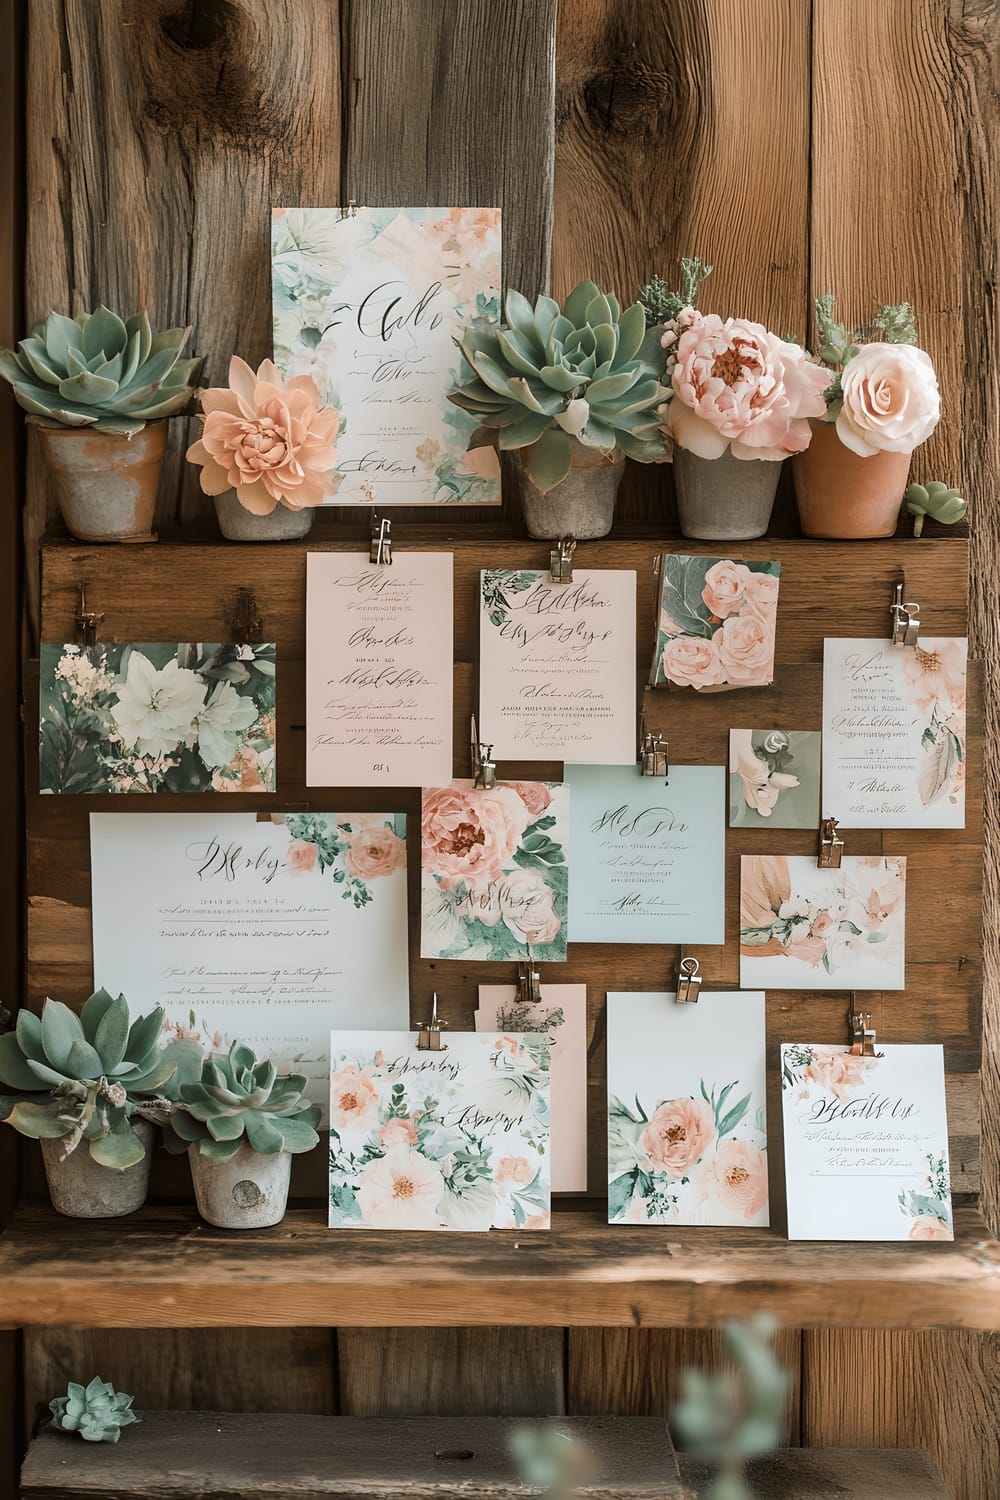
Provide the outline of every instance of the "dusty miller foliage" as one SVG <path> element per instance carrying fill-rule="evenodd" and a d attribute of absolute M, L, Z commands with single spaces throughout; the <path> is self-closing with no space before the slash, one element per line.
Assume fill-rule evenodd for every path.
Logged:
<path fill-rule="evenodd" d="M 706 266 L 697 256 L 681 259 L 681 287 L 676 292 L 658 275 L 654 274 L 637 296 L 645 311 L 647 328 L 672 321 L 684 307 L 696 307 L 701 285 L 713 271 L 713 266 Z"/>

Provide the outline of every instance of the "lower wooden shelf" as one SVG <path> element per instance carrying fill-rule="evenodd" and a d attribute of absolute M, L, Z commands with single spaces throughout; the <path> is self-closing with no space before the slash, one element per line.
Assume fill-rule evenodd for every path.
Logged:
<path fill-rule="evenodd" d="M 0 1240 L 0 1326 L 157 1327 L 258 1326 L 593 1326 L 706 1327 L 763 1309 L 788 1326 L 891 1328 L 950 1327 L 1000 1331 L 1000 1250 L 975 1209 L 958 1209 L 954 1244 L 789 1243 L 773 1230 L 608 1227 L 602 1202 L 584 1210 L 556 1210 L 552 1231 L 471 1235 L 327 1230 L 320 1209 L 293 1210 L 274 1229 L 238 1233 L 212 1229 L 190 1209 L 153 1207 L 121 1220 L 77 1221 L 32 1204 L 19 1210 Z"/>

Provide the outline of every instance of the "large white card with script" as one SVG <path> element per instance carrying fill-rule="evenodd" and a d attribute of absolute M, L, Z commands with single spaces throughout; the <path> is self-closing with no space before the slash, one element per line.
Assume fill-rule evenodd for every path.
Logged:
<path fill-rule="evenodd" d="M 575 571 L 572 583 L 554 583 L 546 571 L 491 569 L 481 573 L 480 684 L 480 733 L 500 759 L 578 762 L 591 765 L 634 764 L 636 755 L 635 572 L 621 570 Z"/>
<path fill-rule="evenodd" d="M 462 380 L 462 359 L 453 339 L 472 318 L 499 316 L 500 258 L 500 209 L 491 208 L 360 208 L 348 214 L 337 208 L 277 208 L 272 211 L 272 284 L 274 359 L 283 376 L 311 375 L 327 403 L 341 410 L 342 424 L 337 440 L 338 464 L 331 477 L 331 504 L 395 505 L 500 503 L 499 461 L 493 446 L 467 448 L 478 422 L 447 399 Z"/>
<path fill-rule="evenodd" d="M 284 814 L 260 823 L 254 813 L 91 815 L 94 984 L 126 995 L 134 1012 L 161 1003 L 177 1035 L 194 1035 L 211 1048 L 240 1038 L 282 1069 L 305 1073 L 310 1081 L 310 1098 L 326 1107 L 330 1021 L 345 1028 L 376 1024 L 399 1027 L 409 1024 L 405 820 L 402 815 Z"/>
<path fill-rule="evenodd" d="M 928 1241 L 953 1239 L 943 1048 L 939 1045 L 880 1045 L 878 1058 L 855 1057 L 844 1047 L 788 1042 L 781 1047 L 782 1088 L 789 1239 Z"/>
<path fill-rule="evenodd" d="M 371 566 L 367 553 L 310 553 L 307 558 L 307 786 L 420 786 L 448 782 L 452 773 L 453 606 L 452 601 L 453 558 L 451 553 L 398 552 L 392 566 Z"/>
<path fill-rule="evenodd" d="M 826 639 L 824 646 L 822 810 L 849 828 L 963 828 L 965 824 L 967 641 L 963 638 L 921 638 L 918 647 L 896 648 L 886 639 Z"/>

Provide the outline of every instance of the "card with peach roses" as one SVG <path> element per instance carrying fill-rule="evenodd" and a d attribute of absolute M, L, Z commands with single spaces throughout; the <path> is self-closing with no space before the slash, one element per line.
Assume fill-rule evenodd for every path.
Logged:
<path fill-rule="evenodd" d="M 845 1047 L 796 1042 L 781 1045 L 783 1108 L 789 1239 L 951 1241 L 953 1234 L 943 1048 L 939 1045 L 878 1045 L 879 1056 L 856 1057 Z"/>
<path fill-rule="evenodd" d="M 726 558 L 668 554 L 658 560 L 658 629 L 650 682 L 705 691 L 769 685 L 773 680 L 780 563 L 775 561 L 741 562 Z"/>
<path fill-rule="evenodd" d="M 610 1223 L 767 1226 L 769 1222 L 765 1086 L 765 995 L 761 992 L 703 993 L 697 1004 L 677 1004 L 669 993 L 608 993 L 607 1002 L 608 1092 L 608 1217 Z"/>
<path fill-rule="evenodd" d="M 448 1033 L 446 1051 L 419 1050 L 419 1033 L 386 1031 L 341 1031 L 331 1034 L 329 1193 L 329 1226 L 337 1228 L 482 1232 L 492 1228 L 530 1230 L 550 1228 L 550 1042 L 547 1033 Z"/>

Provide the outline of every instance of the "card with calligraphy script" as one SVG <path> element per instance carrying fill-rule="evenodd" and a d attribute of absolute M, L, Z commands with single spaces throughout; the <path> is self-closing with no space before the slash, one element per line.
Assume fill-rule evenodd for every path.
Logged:
<path fill-rule="evenodd" d="M 337 466 L 330 478 L 332 504 L 388 505 L 500 504 L 500 463 L 493 446 L 468 447 L 477 422 L 446 398 L 461 381 L 461 357 L 453 340 L 472 318 L 498 318 L 501 263 L 499 208 L 326 208 L 274 208 L 271 238 L 274 360 L 284 377 L 312 376 L 325 402 L 341 411 Z"/>
<path fill-rule="evenodd" d="M 448 1033 L 446 1051 L 420 1050 L 416 1032 L 371 1030 L 357 1033 L 338 1031 L 331 1035 L 329 1194 L 329 1226 L 335 1228 L 482 1232 L 492 1229 L 546 1230 L 550 1226 L 549 1083 L 549 1042 L 546 1034 Z"/>
<path fill-rule="evenodd" d="M 367 553 L 315 552 L 307 556 L 306 779 L 308 786 L 420 786 L 445 782 L 452 774 L 453 604 L 452 600 L 453 554 L 398 552 L 392 566 L 371 566 Z"/>
<path fill-rule="evenodd" d="M 823 812 L 835 817 L 846 828 L 965 828 L 967 640 L 963 638 L 921 638 L 917 646 L 898 648 L 886 639 L 827 639 L 824 644 L 823 712 Z"/>
<path fill-rule="evenodd" d="M 571 832 L 574 855 L 570 876 L 569 937 L 572 942 L 722 944 L 725 940 L 725 771 L 723 767 L 671 766 L 668 780 L 642 776 L 637 767 L 599 767 L 568 765 L 564 771 L 571 795 Z"/>
<path fill-rule="evenodd" d="M 492 789 L 476 788 L 471 780 L 459 779 L 441 787 L 422 790 L 421 874 L 421 957 L 476 961 L 564 961 L 566 957 L 568 887 L 569 795 L 567 787 L 557 783 L 501 781 Z"/>
<path fill-rule="evenodd" d="M 610 1223 L 765 1226 L 769 1223 L 765 1082 L 765 995 L 761 992 L 703 992 L 697 1004 L 677 1004 L 672 993 L 608 993 L 607 998 L 608 1064 L 608 1215 Z"/>
<path fill-rule="evenodd" d="M 769 685 L 773 680 L 780 563 L 768 561 L 741 562 L 725 557 L 669 555 L 659 558 L 657 596 L 657 633 L 650 684 L 692 688 L 704 692 Z"/>
<path fill-rule="evenodd" d="M 480 648 L 480 732 L 499 758 L 605 765 L 634 764 L 636 756 L 635 572 L 621 570 L 582 571 L 576 567 L 572 583 L 553 583 L 548 571 L 491 569 L 481 573 Z"/>
<path fill-rule="evenodd" d="M 818 869 L 815 857 L 753 856 L 741 858 L 740 945 L 740 977 L 742 985 L 767 989 L 898 990 L 904 988 L 906 859 L 901 857 L 844 856 L 840 869 Z"/>
<path fill-rule="evenodd" d="M 126 995 L 134 1011 L 162 1004 L 172 1035 L 193 1036 L 215 1050 L 239 1038 L 282 1069 L 306 1074 L 311 1098 L 326 1107 L 330 1018 L 342 1026 L 405 1026 L 409 1020 L 405 819 L 401 814 L 286 813 L 261 822 L 254 813 L 183 813 L 170 816 L 95 814 L 91 817 L 94 984 Z"/>
<path fill-rule="evenodd" d="M 940 1045 L 878 1044 L 879 1057 L 853 1056 L 848 1048 L 795 1042 L 781 1046 L 782 1090 L 789 1238 L 806 1240 L 949 1241 L 954 1239 L 952 1213 L 943 1049 Z"/>
<path fill-rule="evenodd" d="M 798 731 L 784 728 L 752 729 L 731 728 L 730 733 L 729 785 L 729 823 L 731 827 L 760 828 L 768 827 L 817 829 L 820 821 L 820 760 L 821 736 L 818 731 Z"/>

